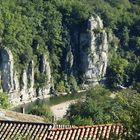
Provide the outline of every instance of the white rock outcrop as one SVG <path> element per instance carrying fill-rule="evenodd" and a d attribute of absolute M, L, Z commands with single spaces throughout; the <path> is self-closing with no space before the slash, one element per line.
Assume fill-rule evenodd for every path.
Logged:
<path fill-rule="evenodd" d="M 103 28 L 103 23 L 101 19 L 97 16 L 93 16 L 89 19 L 88 24 L 88 29 L 87 33 L 81 33 L 80 38 L 80 49 L 81 63 L 81 67 L 83 74 L 85 82 L 85 84 L 92 84 L 92 85 L 96 84 L 101 81 L 104 76 L 105 76 L 107 66 L 108 58 L 107 60 L 108 52 L 108 47 L 107 34 Z"/>
<path fill-rule="evenodd" d="M 34 62 L 32 61 L 30 62 L 29 62 L 27 70 L 27 77 L 28 83 L 27 88 L 28 86 L 28 91 L 29 97 L 30 99 L 36 96 L 34 86 L 35 82 L 34 75 Z"/>
<path fill-rule="evenodd" d="M 1 81 L 3 82 L 1 82 L 3 90 L 3 91 L 7 92 L 11 92 L 14 88 L 13 79 L 14 74 L 13 76 L 13 66 L 14 62 L 13 60 L 13 56 L 10 50 L 6 48 L 2 49 L 0 51 L 0 55 L 1 63 L 0 61 L 1 76 Z"/>
<path fill-rule="evenodd" d="M 46 59 L 49 58 L 45 55 L 42 55 L 41 61 L 40 72 L 45 74 L 47 76 L 48 82 L 49 84 L 51 81 L 51 71 L 49 61 Z"/>
<path fill-rule="evenodd" d="M 47 60 L 45 55 L 43 55 L 42 64 L 42 69 L 41 73 L 44 73 L 48 78 L 47 82 L 45 87 L 39 88 L 39 94 L 36 93 L 35 85 L 34 70 L 35 69 L 33 60 L 28 63 L 27 68 L 23 69 L 21 75 L 18 74 L 14 66 L 14 59 L 12 53 L 9 49 L 5 48 L 1 48 L 0 51 L 0 91 L 2 91 L 7 92 L 7 93 L 9 96 L 10 102 L 15 105 L 16 105 L 28 102 L 28 101 L 32 101 L 34 98 L 38 98 L 38 96 L 44 96 L 48 94 L 50 90 L 51 84 L 51 72 L 49 63 Z"/>
<path fill-rule="evenodd" d="M 65 65 L 66 68 L 67 74 L 72 74 L 73 70 L 74 57 L 71 49 L 71 45 L 68 51 L 67 50 L 66 61 L 66 67 Z"/>
<path fill-rule="evenodd" d="M 37 96 L 41 96 L 46 97 L 48 96 L 48 93 L 50 93 L 50 89 L 52 85 L 52 83 L 51 79 L 52 79 L 51 75 L 51 71 L 50 64 L 48 60 L 48 56 L 44 54 L 41 56 L 40 63 L 40 73 L 44 74 L 47 78 L 47 81 L 45 86 L 41 87 L 40 86 L 37 90 Z"/>

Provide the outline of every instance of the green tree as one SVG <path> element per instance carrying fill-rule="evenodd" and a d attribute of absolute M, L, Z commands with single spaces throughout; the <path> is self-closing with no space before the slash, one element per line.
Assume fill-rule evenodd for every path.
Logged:
<path fill-rule="evenodd" d="M 71 124 L 81 125 L 82 124 L 87 125 L 85 124 L 90 124 L 91 121 L 93 124 L 120 123 L 123 125 L 124 132 L 121 134 L 122 139 L 135 140 L 139 140 L 140 136 L 139 137 L 140 131 L 140 95 L 137 91 L 130 89 L 122 90 L 114 94 L 110 94 L 110 92 L 102 87 L 96 87 L 96 88 L 89 91 L 90 95 L 88 93 L 84 101 L 79 102 L 76 104 L 72 104 L 69 109 L 68 112 L 67 117 L 70 121 Z"/>
<path fill-rule="evenodd" d="M 0 92 L 0 108 L 4 108 L 4 109 L 9 107 L 10 103 L 9 104 L 9 99 L 7 93 Z"/>
<path fill-rule="evenodd" d="M 124 126 L 124 130 L 125 128 L 127 132 L 127 139 L 132 140 L 132 139 L 135 140 L 139 140 L 140 138 L 139 133 L 140 135 L 140 124 L 139 126 L 140 122 L 140 94 L 135 91 L 131 90 L 123 90 L 125 91 L 120 91 L 122 92 L 117 93 L 116 102 L 117 100 L 117 105 L 115 109 L 114 110 L 114 114 L 116 117 L 116 121 L 120 122 Z"/>
<path fill-rule="evenodd" d="M 77 91 L 78 87 L 77 82 L 74 76 L 69 76 L 68 78 L 68 82 L 70 86 L 70 91 L 74 92 L 73 93 Z"/>
<path fill-rule="evenodd" d="M 108 80 L 110 87 L 112 86 L 113 87 L 117 87 L 117 84 L 122 84 L 124 80 L 125 73 L 125 69 L 126 69 L 128 65 L 128 61 L 127 60 L 122 58 L 119 56 L 115 56 L 113 57 L 112 57 L 109 65 L 108 68 L 107 72 Z"/>
<path fill-rule="evenodd" d="M 80 126 L 89 125 L 93 125 L 93 121 L 91 117 L 85 118 L 87 117 L 82 117 L 79 115 L 75 115 L 77 116 L 72 116 L 70 120 L 70 121 L 72 124 L 73 125 Z"/>
<path fill-rule="evenodd" d="M 68 119 L 66 118 L 61 118 L 63 119 L 59 119 L 57 122 L 57 124 L 64 125 L 70 125 L 70 123 Z"/>
<path fill-rule="evenodd" d="M 43 104 L 39 104 L 39 105 L 34 106 L 30 111 L 29 113 L 35 115 L 37 115 L 43 117 L 46 122 L 48 122 L 52 121 L 52 116 L 53 116 L 51 111 L 49 107 L 47 105 Z"/>
<path fill-rule="evenodd" d="M 34 85 L 38 88 L 41 87 L 45 87 L 47 85 L 48 79 L 47 75 L 43 73 L 36 73 L 35 76 L 35 80 L 36 84 L 35 82 L 36 85 Z"/>
<path fill-rule="evenodd" d="M 136 44 L 137 50 L 140 50 L 140 37 L 137 37 L 136 40 Z"/>
<path fill-rule="evenodd" d="M 65 88 L 64 81 L 60 81 L 57 86 L 56 89 L 58 92 L 65 92 Z"/>
<path fill-rule="evenodd" d="M 85 101 L 81 101 L 75 104 L 72 104 L 69 109 L 67 113 L 67 117 L 68 117 L 71 123 L 72 124 L 77 122 L 77 123 L 85 119 L 85 122 L 89 122 L 88 123 L 92 121 L 93 124 L 99 124 L 106 123 L 110 123 L 112 120 L 110 113 L 111 113 L 110 110 L 112 99 L 110 96 L 110 91 L 107 89 L 101 86 L 97 86 L 87 91 L 86 99 L 82 99 Z"/>
<path fill-rule="evenodd" d="M 121 41 L 123 41 L 122 46 L 123 44 L 123 46 L 128 48 L 129 43 L 128 45 L 129 41 L 129 32 L 130 32 L 128 28 L 128 27 L 125 26 L 123 29 L 123 31 Z"/>

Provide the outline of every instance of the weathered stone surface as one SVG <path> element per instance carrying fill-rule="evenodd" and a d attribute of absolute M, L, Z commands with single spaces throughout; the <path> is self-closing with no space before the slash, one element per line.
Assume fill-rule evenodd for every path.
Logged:
<path fill-rule="evenodd" d="M 49 92 L 50 94 L 50 87 L 51 89 L 50 85 L 50 84 L 45 87 L 39 88 L 37 92 L 38 97 L 44 96 L 45 97 Z"/>
<path fill-rule="evenodd" d="M 103 24 L 101 19 L 97 16 L 93 16 L 89 19 L 88 24 L 88 32 L 86 33 L 81 33 L 80 36 L 80 49 L 81 63 L 81 67 L 83 74 L 85 82 L 85 84 L 97 84 L 104 76 L 106 72 L 107 63 L 108 49 L 107 33 L 103 29 Z"/>
<path fill-rule="evenodd" d="M 50 83 L 51 77 L 51 71 L 49 61 L 46 59 L 49 58 L 45 55 L 42 55 L 40 65 L 40 72 L 46 74 L 46 75 L 48 79 L 48 83 Z"/>
<path fill-rule="evenodd" d="M 51 75 L 51 71 L 50 64 L 48 60 L 48 56 L 43 54 L 40 61 L 40 72 L 46 75 L 47 79 L 46 85 L 43 87 L 39 87 L 37 90 L 36 96 L 37 94 L 38 98 L 40 96 L 44 96 L 50 93 L 50 89 L 52 85 L 52 80 L 50 79 L 52 79 Z"/>
<path fill-rule="evenodd" d="M 46 61 L 46 73 L 48 81 L 48 83 L 51 83 L 51 70 L 50 65 L 48 61 Z"/>
<path fill-rule="evenodd" d="M 0 48 L 0 58 L 1 62 L 0 63 L 1 75 L 2 87 L 4 91 L 8 92 L 12 91 L 14 87 L 13 84 L 13 70 L 14 72 L 13 67 L 13 62 L 14 64 L 13 60 L 13 56 L 10 50 L 6 48 L 2 48 L 1 50 Z"/>
<path fill-rule="evenodd" d="M 31 61 L 28 66 L 27 73 L 28 86 L 27 84 L 28 88 L 27 86 L 28 90 L 29 98 L 35 97 L 36 93 L 35 95 L 34 84 L 34 63 L 35 62 Z"/>
<path fill-rule="evenodd" d="M 14 75 L 13 83 L 14 85 L 14 91 L 19 91 L 20 89 L 20 85 L 17 72 L 15 70 Z"/>
<path fill-rule="evenodd" d="M 66 70 L 68 74 L 71 74 L 73 70 L 74 57 L 71 49 L 71 45 L 67 53 L 66 58 Z"/>
<path fill-rule="evenodd" d="M 35 82 L 34 73 L 34 62 L 32 61 L 30 61 L 27 67 L 28 68 L 25 68 L 20 76 L 18 74 L 15 68 L 14 67 L 14 59 L 12 53 L 9 49 L 5 48 L 1 48 L 0 51 L 0 91 L 6 91 L 9 96 L 10 102 L 16 105 L 33 100 L 36 96 L 37 95 L 36 90 L 34 86 Z M 48 78 L 48 82 L 47 82 L 45 87 L 41 88 L 39 88 L 39 92 L 38 97 L 41 96 L 45 97 L 44 96 L 49 93 L 51 85 L 51 74 L 50 65 L 48 61 L 47 62 L 47 58 L 44 54 L 41 61 L 42 65 L 41 70 L 41 72 L 45 74 Z"/>
<path fill-rule="evenodd" d="M 27 78 L 27 74 L 26 70 L 23 70 L 21 81 L 20 85 L 21 87 L 21 92 L 20 90 L 21 94 L 21 101 L 25 101 L 28 100 L 29 96 L 28 95 L 27 88 L 28 82 Z"/>

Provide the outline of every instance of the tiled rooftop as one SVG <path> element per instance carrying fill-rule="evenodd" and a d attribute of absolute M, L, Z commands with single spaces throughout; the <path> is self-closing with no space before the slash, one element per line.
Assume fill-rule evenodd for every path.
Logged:
<path fill-rule="evenodd" d="M 47 138 L 47 134 L 48 130 L 52 128 L 53 126 L 53 124 L 38 123 L 32 122 L 25 122 L 9 121 L 0 121 L 0 140 L 15 140 L 16 137 L 20 137 L 20 136 L 27 139 L 28 140 L 46 140 Z"/>
<path fill-rule="evenodd" d="M 114 135 L 118 136 L 122 133 L 123 129 L 123 127 L 119 124 L 110 124 L 102 125 L 84 126 L 73 126 L 57 125 L 42 123 L 29 122 L 11 121 L 5 121 L 1 120 L 0 123 L 0 140 L 15 140 L 14 138 L 17 136 L 27 137 L 28 139 L 26 140 L 99 140 L 108 139 Z"/>
<path fill-rule="evenodd" d="M 51 140 L 99 140 L 108 139 L 113 136 L 113 135 L 118 136 L 121 134 L 123 129 L 121 125 L 119 124 L 109 124 L 105 125 L 99 125 L 87 126 L 83 126 L 68 128 L 54 128 L 49 130 L 48 133 L 47 138 L 49 138 Z"/>

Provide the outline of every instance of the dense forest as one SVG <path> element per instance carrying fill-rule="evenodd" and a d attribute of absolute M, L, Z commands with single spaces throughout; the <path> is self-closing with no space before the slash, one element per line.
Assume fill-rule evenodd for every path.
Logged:
<path fill-rule="evenodd" d="M 140 100 L 139 94 L 140 90 L 140 0 L 11 0 L 0 0 L 0 48 L 6 47 L 10 49 L 14 56 L 14 62 L 19 75 L 22 73 L 22 69 L 26 68 L 31 59 L 35 61 L 35 86 L 42 86 L 46 83 L 47 79 L 46 75 L 42 74 L 38 69 L 39 62 L 41 58 L 42 53 L 46 54 L 51 65 L 51 67 L 55 89 L 60 92 L 69 91 L 76 91 L 80 86 L 82 79 L 66 72 L 64 65 L 66 57 L 66 53 L 70 45 L 70 37 L 75 30 L 81 31 L 86 29 L 87 20 L 94 14 L 99 15 L 103 21 L 105 29 L 108 34 L 108 39 L 112 38 L 109 47 L 108 65 L 107 67 L 105 87 L 98 87 L 95 89 L 91 89 L 86 96 L 86 102 L 81 102 L 78 104 L 71 106 L 66 117 L 66 122 L 76 124 L 89 124 L 109 123 L 123 121 L 129 129 L 131 127 L 131 131 L 138 134 L 140 129 L 138 125 Z M 111 91 L 115 92 L 119 85 L 130 89 L 117 92 L 118 96 L 114 99 L 110 98 Z M 4 96 L 1 100 L 7 101 Z M 78 117 L 77 114 L 77 110 L 80 111 Z M 6 102 L 6 105 L 1 104 L 1 106 L 8 106 Z M 65 78 L 66 73 L 67 75 L 67 82 Z"/>

